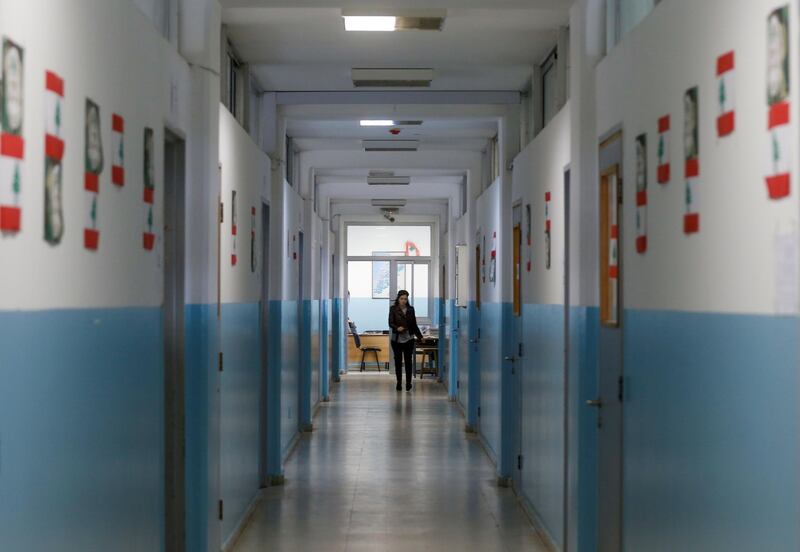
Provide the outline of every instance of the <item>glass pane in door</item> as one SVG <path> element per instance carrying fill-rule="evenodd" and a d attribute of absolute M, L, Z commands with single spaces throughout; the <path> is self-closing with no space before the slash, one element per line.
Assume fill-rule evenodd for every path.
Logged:
<path fill-rule="evenodd" d="M 412 303 L 415 308 L 416 314 L 418 318 L 428 318 L 430 314 L 429 309 L 429 264 L 413 264 L 413 290 Z"/>

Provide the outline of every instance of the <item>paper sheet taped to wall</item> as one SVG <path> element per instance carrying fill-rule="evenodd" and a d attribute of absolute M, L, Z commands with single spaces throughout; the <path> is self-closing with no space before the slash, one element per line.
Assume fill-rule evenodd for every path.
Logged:
<path fill-rule="evenodd" d="M 798 314 L 798 287 L 799 283 L 798 278 L 798 232 L 795 224 L 788 230 L 777 230 L 774 237 L 775 299 L 775 313 L 780 314 Z"/>

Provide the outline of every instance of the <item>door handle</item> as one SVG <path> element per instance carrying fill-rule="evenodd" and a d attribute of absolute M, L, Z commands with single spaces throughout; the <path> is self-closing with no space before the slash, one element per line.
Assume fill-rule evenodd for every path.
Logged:
<path fill-rule="evenodd" d="M 508 361 L 514 362 L 518 359 L 514 356 L 507 356 L 503 358 L 505 359 L 503 360 Z"/>
<path fill-rule="evenodd" d="M 601 398 L 596 399 L 587 400 L 586 402 L 587 406 L 595 407 L 598 408 L 602 408 L 603 402 Z"/>
<path fill-rule="evenodd" d="M 469 342 L 475 344 L 477 344 L 479 340 L 477 339 L 470 339 Z"/>

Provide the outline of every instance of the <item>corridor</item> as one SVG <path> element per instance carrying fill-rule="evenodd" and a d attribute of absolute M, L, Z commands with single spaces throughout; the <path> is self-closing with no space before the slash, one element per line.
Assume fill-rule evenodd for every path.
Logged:
<path fill-rule="evenodd" d="M 417 383 L 412 393 L 396 392 L 390 375 L 354 374 L 344 377 L 329 401 L 320 407 L 313 433 L 305 435 L 285 465 L 286 486 L 265 489 L 262 500 L 233 552 L 289 552 L 300 551 L 339 552 L 435 552 L 453 550 L 468 552 L 536 552 L 546 550 L 510 489 L 496 486 L 494 468 L 476 438 L 465 435 L 463 417 L 456 403 L 448 400 L 445 388 L 430 379 Z"/>

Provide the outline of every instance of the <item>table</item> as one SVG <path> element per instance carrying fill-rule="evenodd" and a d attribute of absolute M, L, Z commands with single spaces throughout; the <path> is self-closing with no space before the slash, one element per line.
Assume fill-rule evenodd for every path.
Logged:
<path fill-rule="evenodd" d="M 414 360 L 414 369 L 415 377 L 418 373 L 421 380 L 424 374 L 429 374 L 439 376 L 438 349 L 438 336 L 424 336 L 422 340 L 417 341 L 415 349 Z M 416 358 L 418 354 L 422 354 L 422 366 L 417 370 L 417 362 Z M 425 358 L 429 359 L 427 369 L 425 366 Z"/>

